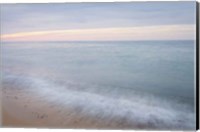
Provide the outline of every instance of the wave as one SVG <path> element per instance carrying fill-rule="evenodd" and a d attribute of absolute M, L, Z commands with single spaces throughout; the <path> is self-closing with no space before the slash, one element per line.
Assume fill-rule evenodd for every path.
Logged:
<path fill-rule="evenodd" d="M 100 89 L 102 89 L 101 86 L 86 85 L 82 86 L 75 82 L 67 81 L 63 84 L 53 81 L 48 80 L 41 78 L 37 78 L 29 76 L 20 75 L 7 74 L 3 76 L 2 82 L 3 88 L 17 89 L 22 91 L 26 91 L 34 95 L 39 95 L 44 101 L 57 103 L 63 107 L 69 108 L 73 109 L 74 114 L 79 114 L 84 115 L 90 117 L 95 117 L 97 121 L 102 121 L 109 126 L 115 125 L 124 126 L 127 130 L 128 128 L 141 129 L 160 129 L 167 130 L 165 129 L 182 130 L 190 130 L 195 129 L 195 117 L 194 113 L 186 104 L 173 101 L 165 100 L 150 94 L 146 95 L 132 92 L 132 96 L 120 96 L 120 90 L 118 95 L 113 97 L 113 93 L 110 90 L 106 93 L 96 92 Z M 73 88 L 71 87 L 93 87 L 90 89 Z M 84 122 L 94 123 L 89 118 Z"/>

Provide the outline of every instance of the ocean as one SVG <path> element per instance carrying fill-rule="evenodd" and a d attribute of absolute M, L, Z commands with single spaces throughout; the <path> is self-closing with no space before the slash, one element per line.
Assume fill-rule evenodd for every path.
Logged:
<path fill-rule="evenodd" d="M 195 55 L 196 49 L 194 41 L 175 41 L 84 41 L 54 42 L 1 42 L 1 60 L 2 58 L 1 68 L 3 88 L 5 88 L 7 84 L 19 87 L 22 89 L 31 89 L 33 93 L 46 95 L 45 100 L 56 100 L 64 105 L 74 107 L 79 107 L 84 114 L 93 115 L 98 115 L 99 119 L 125 118 L 127 123 L 136 127 L 140 124 L 144 125 L 148 128 L 167 129 L 195 129 L 195 59 Z"/>

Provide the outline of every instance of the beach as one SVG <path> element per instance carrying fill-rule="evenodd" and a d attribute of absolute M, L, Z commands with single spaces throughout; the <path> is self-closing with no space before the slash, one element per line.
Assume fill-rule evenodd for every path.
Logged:
<path fill-rule="evenodd" d="M 179 1 L 175 2 L 124 2 L 98 3 L 59 3 L 37 4 L 20 3 L 14 4 L 2 4 L 0 9 L 1 13 L 0 58 L 0 107 L 0 123 L 2 127 L 23 128 L 50 128 L 73 129 L 90 129 L 143 130 L 192 131 L 196 130 L 196 66 L 197 56 L 196 23 L 196 14 L 197 2 Z"/>
<path fill-rule="evenodd" d="M 81 110 L 82 108 L 78 106 L 70 106 L 68 107 L 59 102 L 59 97 L 49 101 L 45 99 L 45 95 L 36 95 L 30 91 L 19 89 L 18 90 L 16 85 L 14 88 L 8 87 L 4 87 L 3 94 L 3 126 L 8 127 L 32 127 L 63 128 L 98 128 L 107 128 L 114 129 L 121 128 L 125 128 L 127 127 L 126 123 L 123 127 L 123 122 L 121 122 L 121 126 L 120 128 L 120 123 L 116 124 L 114 124 L 120 121 L 113 121 L 116 119 L 112 119 L 112 121 L 106 123 L 102 119 L 100 120 L 94 116 L 90 116 L 82 114 L 81 115 Z"/>
<path fill-rule="evenodd" d="M 121 117 L 115 118 L 111 117 L 111 120 L 103 115 L 105 113 L 99 113 L 99 111 L 95 112 L 94 110 L 94 115 L 92 115 L 92 111 L 88 116 L 87 112 L 85 116 L 82 111 L 84 107 L 77 104 L 67 106 L 59 101 L 63 96 L 61 93 L 61 97 L 57 97 L 50 101 L 45 99 L 47 97 L 44 95 L 36 95 L 32 92 L 27 90 L 17 89 L 17 86 L 14 86 L 14 88 L 8 87 L 4 87 L 3 94 L 3 126 L 8 127 L 32 127 L 63 128 L 61 127 L 68 128 L 98 128 L 117 129 L 121 128 L 122 129 L 133 128 L 134 126 L 127 121 L 126 117 Z M 138 124 L 137 128 L 138 127 L 144 128 L 144 126 Z M 148 127 L 150 126 L 145 126 Z"/>
<path fill-rule="evenodd" d="M 188 123 L 187 120 L 192 121 L 193 115 L 187 106 L 182 105 L 177 102 L 176 107 L 170 105 L 170 103 L 165 101 L 156 101 L 157 99 L 153 98 L 149 98 L 147 103 L 145 98 L 141 100 L 135 93 L 135 103 L 122 97 L 117 98 L 111 98 L 88 92 L 82 92 L 74 90 L 65 90 L 64 94 L 61 88 L 59 92 L 51 91 L 53 85 L 48 85 L 45 81 L 33 80 L 27 80 L 26 83 L 20 84 L 18 81 L 24 78 L 22 77 L 11 76 L 6 79 L 12 81 L 12 86 L 11 82 L 7 81 L 3 83 L 3 102 L 2 106 L 3 110 L 3 127 L 24 127 L 57 128 L 74 128 L 105 129 L 164 129 L 171 128 L 176 129 L 180 128 L 189 129 L 193 127 L 193 123 Z M 186 109 L 182 112 L 176 113 L 177 109 L 182 108 Z M 162 108 L 159 106 L 161 102 L 166 106 Z M 145 113 L 141 113 L 142 110 L 149 110 Z M 39 85 L 39 87 L 34 87 L 34 85 Z M 189 112 L 186 116 L 185 112 Z M 38 89 L 43 88 L 43 91 Z"/>
<path fill-rule="evenodd" d="M 93 128 L 116 129 L 149 128 L 149 123 L 140 124 L 136 123 L 137 124 L 133 124 L 129 120 L 127 115 L 122 115 L 118 117 L 112 117 L 112 113 L 110 113 L 111 117 L 106 117 L 107 113 L 102 112 L 98 111 L 82 112 L 84 110 L 84 106 L 74 104 L 74 107 L 72 104 L 68 106 L 59 101 L 63 96 L 61 93 L 61 97 L 57 97 L 50 101 L 45 99 L 45 95 L 36 95 L 30 91 L 18 89 L 15 87 L 14 89 L 9 87 L 10 88 L 4 88 L 3 93 L 3 127 L 30 127 L 53 128 L 86 128 L 95 129 Z M 105 100 L 101 99 L 100 98 L 100 102 Z M 151 126 L 154 128 L 154 125 Z M 71 103 L 73 102 L 68 102 Z"/>

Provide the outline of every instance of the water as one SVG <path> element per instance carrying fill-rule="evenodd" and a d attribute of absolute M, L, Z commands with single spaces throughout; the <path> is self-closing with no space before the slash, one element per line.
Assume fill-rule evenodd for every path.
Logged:
<path fill-rule="evenodd" d="M 64 97 L 74 105 L 80 105 L 81 100 L 88 103 L 80 106 L 87 110 L 95 109 L 96 112 L 102 112 L 114 117 L 123 116 L 127 116 L 127 111 L 129 114 L 130 122 L 135 119 L 139 122 L 149 124 L 149 129 L 154 124 L 155 127 L 162 129 L 177 129 L 181 128 L 186 129 L 195 129 L 194 100 L 194 80 L 195 46 L 193 41 L 120 41 L 88 42 L 22 42 L 2 43 L 2 60 L 3 82 L 9 82 L 15 84 L 17 80 L 17 85 L 25 84 L 26 88 L 32 88 L 40 93 L 44 93 L 50 90 L 54 96 L 61 96 L 61 92 Z M 91 110 L 88 114 L 92 114 Z"/>

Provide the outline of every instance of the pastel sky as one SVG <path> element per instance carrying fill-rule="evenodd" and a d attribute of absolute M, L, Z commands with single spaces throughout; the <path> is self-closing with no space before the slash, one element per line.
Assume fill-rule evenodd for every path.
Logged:
<path fill-rule="evenodd" d="M 195 39 L 195 2 L 125 2 L 123 3 L 77 3 L 55 4 L 1 4 L 1 40 L 4 41 L 65 41 L 98 40 L 170 40 L 180 40 Z"/>

